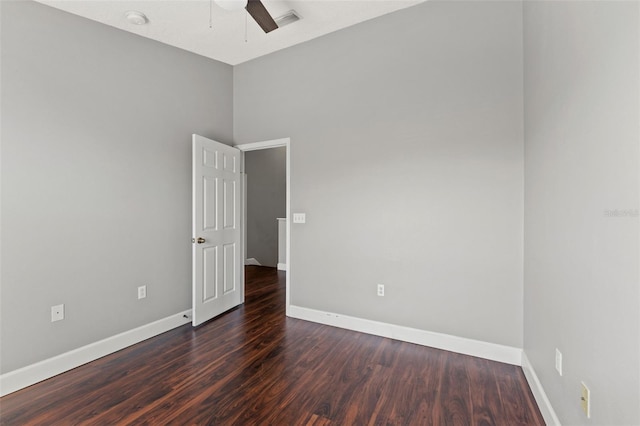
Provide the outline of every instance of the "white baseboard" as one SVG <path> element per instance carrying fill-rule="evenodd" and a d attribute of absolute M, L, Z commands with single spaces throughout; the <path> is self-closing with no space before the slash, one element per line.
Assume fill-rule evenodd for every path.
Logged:
<path fill-rule="evenodd" d="M 136 328 L 73 350 L 22 368 L 0 375 L 0 397 L 57 375 L 125 348 L 185 324 L 191 321 L 191 309 Z"/>
<path fill-rule="evenodd" d="M 277 269 L 280 270 L 285 271 L 287 270 L 287 266 L 286 263 L 278 263 L 277 265 Z"/>
<path fill-rule="evenodd" d="M 525 352 L 523 350 L 522 359 L 522 369 L 543 417 L 547 425 L 561 426 L 561 424 L 538 378 L 536 373 Z"/>
<path fill-rule="evenodd" d="M 260 262 L 255 258 L 247 258 L 245 261 L 245 265 L 251 265 L 262 266 Z"/>
<path fill-rule="evenodd" d="M 417 344 L 501 362 L 520 366 L 522 361 L 522 350 L 518 348 L 433 332 L 385 323 L 301 307 L 290 304 L 287 315 L 291 317 L 346 329 Z"/>

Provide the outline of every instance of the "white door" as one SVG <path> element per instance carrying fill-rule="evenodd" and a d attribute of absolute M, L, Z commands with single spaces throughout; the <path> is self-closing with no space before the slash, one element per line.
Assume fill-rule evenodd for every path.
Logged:
<path fill-rule="evenodd" d="M 240 150 L 194 134 L 193 139 L 193 281 L 192 325 L 196 326 L 244 302 L 243 265 L 241 254 L 241 193 Z"/>

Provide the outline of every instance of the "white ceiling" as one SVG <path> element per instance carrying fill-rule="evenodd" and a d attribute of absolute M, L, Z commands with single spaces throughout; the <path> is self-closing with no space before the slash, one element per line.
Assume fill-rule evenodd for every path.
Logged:
<path fill-rule="evenodd" d="M 385 14 L 421 3 L 426 0 L 262 0 L 265 6 L 274 18 L 294 9 L 303 18 L 299 21 L 266 34 L 244 10 L 227 11 L 208 0 L 36 0 L 41 3 L 127 31 L 196 53 L 231 65 L 235 65 L 249 60 Z M 141 26 L 128 23 L 124 16 L 130 10 L 140 11 L 149 18 L 149 23 Z"/>

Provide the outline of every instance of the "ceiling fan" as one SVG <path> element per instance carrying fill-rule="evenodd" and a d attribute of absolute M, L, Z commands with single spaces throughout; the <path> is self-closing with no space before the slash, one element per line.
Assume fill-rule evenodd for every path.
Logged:
<path fill-rule="evenodd" d="M 227 10 L 236 10 L 245 8 L 252 17 L 265 33 L 268 33 L 278 28 L 278 25 L 268 12 L 261 0 L 213 0 L 217 5 Z"/>

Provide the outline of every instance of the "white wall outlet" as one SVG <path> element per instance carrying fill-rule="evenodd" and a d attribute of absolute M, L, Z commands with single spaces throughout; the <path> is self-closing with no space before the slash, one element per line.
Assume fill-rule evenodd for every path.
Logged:
<path fill-rule="evenodd" d="M 556 347 L 555 352 L 555 368 L 560 376 L 564 375 L 563 374 L 562 365 L 562 353 Z"/>
<path fill-rule="evenodd" d="M 147 291 L 146 285 L 144 285 L 138 287 L 138 299 L 141 299 L 146 298 L 146 289 Z"/>
<path fill-rule="evenodd" d="M 380 296 L 384 296 L 384 285 L 382 284 L 378 284 L 377 287 L 377 295 Z"/>
<path fill-rule="evenodd" d="M 306 223 L 306 214 L 304 213 L 293 213 L 293 223 Z"/>
<path fill-rule="evenodd" d="M 59 304 L 61 305 L 56 305 L 51 307 L 51 322 L 54 322 L 59 321 L 64 319 L 64 304 Z"/>
<path fill-rule="evenodd" d="M 588 419 L 589 417 L 590 419 L 590 391 L 588 387 L 586 386 L 584 382 L 581 382 L 581 397 L 580 399 L 581 403 L 581 407 Z"/>

